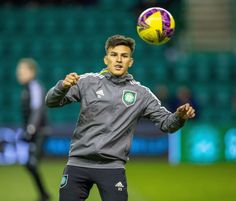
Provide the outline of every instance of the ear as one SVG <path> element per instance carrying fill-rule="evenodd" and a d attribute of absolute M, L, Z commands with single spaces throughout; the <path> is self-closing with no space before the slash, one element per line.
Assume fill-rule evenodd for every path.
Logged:
<path fill-rule="evenodd" d="M 134 59 L 132 57 L 131 60 L 129 64 L 129 68 L 132 67 L 133 63 L 134 63 Z"/>
<path fill-rule="evenodd" d="M 105 65 L 108 65 L 107 55 L 105 56 L 104 57 L 104 61 Z"/>

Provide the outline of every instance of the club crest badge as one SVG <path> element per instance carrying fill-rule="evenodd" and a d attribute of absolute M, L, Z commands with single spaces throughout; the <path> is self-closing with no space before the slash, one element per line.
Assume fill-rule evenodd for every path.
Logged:
<path fill-rule="evenodd" d="M 123 92 L 122 99 L 123 103 L 128 107 L 135 104 L 137 95 L 137 93 L 133 91 L 128 90 L 124 90 Z"/>
<path fill-rule="evenodd" d="M 62 188 L 66 186 L 67 184 L 68 179 L 68 175 L 63 175 L 60 185 L 60 188 Z"/>

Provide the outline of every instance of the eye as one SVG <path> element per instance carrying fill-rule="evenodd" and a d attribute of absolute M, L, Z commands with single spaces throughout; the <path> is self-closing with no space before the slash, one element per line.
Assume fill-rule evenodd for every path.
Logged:
<path fill-rule="evenodd" d="M 130 56 L 126 55 L 123 55 L 124 58 L 128 58 Z"/>
<path fill-rule="evenodd" d="M 114 53 L 110 53 L 110 56 L 116 56 L 116 54 Z"/>

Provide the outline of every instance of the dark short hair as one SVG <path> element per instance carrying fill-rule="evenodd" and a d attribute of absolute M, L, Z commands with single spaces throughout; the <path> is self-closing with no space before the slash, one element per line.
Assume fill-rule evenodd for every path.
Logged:
<path fill-rule="evenodd" d="M 114 35 L 110 37 L 106 40 L 105 47 L 106 53 L 110 47 L 115 47 L 119 45 L 121 45 L 128 46 L 131 50 L 131 52 L 132 54 L 135 48 L 135 40 L 129 37 L 128 37 L 121 35 Z"/>

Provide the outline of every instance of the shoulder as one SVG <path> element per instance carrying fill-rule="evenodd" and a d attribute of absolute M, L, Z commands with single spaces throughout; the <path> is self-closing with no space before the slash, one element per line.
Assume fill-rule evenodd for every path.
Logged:
<path fill-rule="evenodd" d="M 81 75 L 80 74 L 80 79 L 85 79 L 96 78 L 100 79 L 104 78 L 104 76 L 98 73 L 86 73 Z"/>
<path fill-rule="evenodd" d="M 150 98 L 155 99 L 159 101 L 159 100 L 151 90 L 147 87 L 143 85 L 139 82 L 134 80 L 130 81 L 131 86 L 132 85 L 135 86 L 135 89 L 140 92 L 143 96 L 143 98 Z"/>
<path fill-rule="evenodd" d="M 137 90 L 145 94 L 152 94 L 151 90 L 147 87 L 143 85 L 139 82 L 135 80 L 131 80 L 130 82 L 131 86 L 132 84 L 136 89 Z"/>
<path fill-rule="evenodd" d="M 86 74 L 82 74 L 81 73 L 80 78 L 78 82 L 82 84 L 98 82 L 100 80 L 104 78 L 104 76 L 98 73 L 84 73 Z"/>

